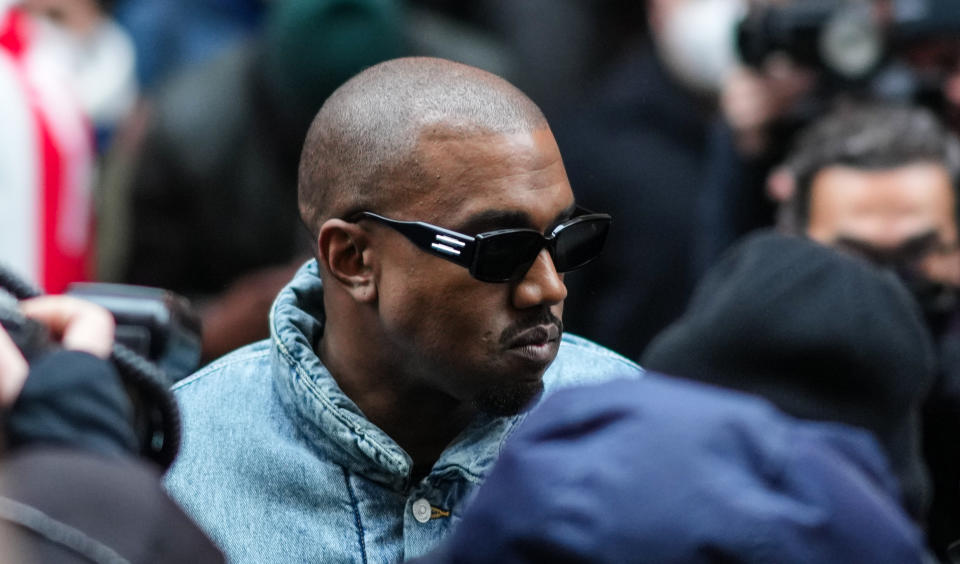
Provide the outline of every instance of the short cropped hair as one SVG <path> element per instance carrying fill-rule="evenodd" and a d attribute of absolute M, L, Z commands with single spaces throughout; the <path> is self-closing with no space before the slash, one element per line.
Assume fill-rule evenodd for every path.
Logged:
<path fill-rule="evenodd" d="M 956 200 L 960 205 L 960 197 L 956 197 L 960 178 L 960 141 L 927 109 L 905 105 L 867 104 L 840 108 L 817 121 L 800 133 L 786 164 L 796 181 L 796 188 L 791 204 L 795 228 L 801 230 L 808 225 L 812 184 L 817 174 L 824 169 L 833 166 L 844 166 L 867 170 L 883 170 L 923 162 L 942 164 L 948 171 Z"/>
<path fill-rule="evenodd" d="M 547 128 L 546 118 L 535 103 L 507 81 L 480 69 L 442 59 L 412 57 L 391 60 L 368 68 L 345 83 L 327 99 L 312 122 L 302 151 L 298 179 L 299 207 L 302 220 L 315 236 L 323 222 L 332 217 L 345 217 L 363 208 L 383 212 L 400 204 L 399 189 L 423 179 L 415 157 L 418 140 L 426 127 L 434 125 L 452 128 L 453 132 L 503 134 Z"/>

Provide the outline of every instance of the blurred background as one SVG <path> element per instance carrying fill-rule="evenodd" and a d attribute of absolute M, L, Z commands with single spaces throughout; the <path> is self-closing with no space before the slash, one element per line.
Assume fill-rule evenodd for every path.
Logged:
<path fill-rule="evenodd" d="M 960 3 L 947 0 L 0 0 L 0 260 L 48 291 L 57 293 L 76 281 L 110 281 L 167 288 L 190 298 L 202 318 L 204 361 L 266 335 L 266 313 L 276 292 L 310 253 L 311 243 L 296 214 L 296 169 L 302 139 L 314 113 L 333 88 L 366 66 L 400 55 L 432 55 L 465 62 L 506 77 L 541 105 L 558 139 L 576 195 L 584 206 L 615 214 L 605 257 L 588 269 L 568 275 L 567 327 L 636 359 L 653 336 L 681 314 L 696 280 L 732 242 L 748 231 L 776 223 L 778 204 L 790 195 L 790 182 L 777 172 L 797 130 L 837 106 L 875 99 L 927 106 L 954 129 L 960 125 Z"/>

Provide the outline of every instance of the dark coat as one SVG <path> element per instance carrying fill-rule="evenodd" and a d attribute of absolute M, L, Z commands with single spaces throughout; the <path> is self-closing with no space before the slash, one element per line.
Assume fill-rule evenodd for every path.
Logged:
<path fill-rule="evenodd" d="M 27 381 L 16 403 L 4 419 L 4 440 L 8 448 L 0 460 L 0 557 L 5 563 L 76 562 L 126 562 L 149 563 L 184 562 L 223 562 L 222 554 L 167 495 L 161 485 L 160 467 L 135 458 L 140 448 L 134 432 L 132 404 L 112 364 L 83 352 L 58 350 L 33 359 Z"/>
<path fill-rule="evenodd" d="M 622 58 L 586 100 L 553 120 L 554 130 L 577 201 L 589 209 L 610 213 L 614 218 L 602 256 L 583 269 L 566 275 L 568 291 L 564 320 L 567 328 L 636 360 L 650 338 L 681 314 L 692 287 L 691 256 L 699 193 L 704 182 L 710 118 L 700 102 L 673 82 L 660 66 L 650 45 L 644 44 Z"/>
<path fill-rule="evenodd" d="M 225 561 L 218 549 L 166 494 L 162 487 L 158 468 L 132 459 L 109 458 L 77 450 L 55 449 L 24 449 L 5 458 L 0 469 L 0 543 L 3 561 L 10 564 L 29 563 L 115 562 L 152 563 L 188 562 L 209 563 Z"/>
<path fill-rule="evenodd" d="M 511 564 L 528 562 L 597 563 L 820 563 L 860 562 L 902 564 L 922 562 L 924 539 L 897 502 L 898 490 L 882 452 L 869 434 L 845 425 L 806 422 L 787 417 L 759 398 L 696 383 L 649 374 L 644 379 L 559 391 L 533 412 L 511 440 L 450 540 L 422 562 Z"/>

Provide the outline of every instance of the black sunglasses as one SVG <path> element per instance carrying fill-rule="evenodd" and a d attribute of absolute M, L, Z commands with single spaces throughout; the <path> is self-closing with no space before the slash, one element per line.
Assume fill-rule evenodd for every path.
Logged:
<path fill-rule="evenodd" d="M 513 228 L 484 232 L 474 236 L 467 235 L 424 222 L 395 220 L 367 211 L 362 211 L 352 215 L 349 221 L 355 222 L 365 218 L 380 222 L 399 232 L 422 250 L 469 269 L 470 274 L 480 281 L 497 283 L 515 281 L 523 278 L 534 262 L 542 249 L 546 248 L 550 254 L 557 272 L 567 272 L 580 268 L 598 257 L 604 244 L 612 218 L 608 214 L 594 213 L 578 206 L 573 217 L 557 226 L 547 236 L 530 228 Z"/>

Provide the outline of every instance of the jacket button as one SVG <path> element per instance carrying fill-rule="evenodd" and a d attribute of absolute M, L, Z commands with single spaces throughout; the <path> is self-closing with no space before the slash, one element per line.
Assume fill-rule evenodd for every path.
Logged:
<path fill-rule="evenodd" d="M 431 516 L 431 505 L 426 499 L 422 498 L 415 501 L 412 505 L 412 512 L 415 519 L 421 523 L 425 523 L 429 521 Z"/>

